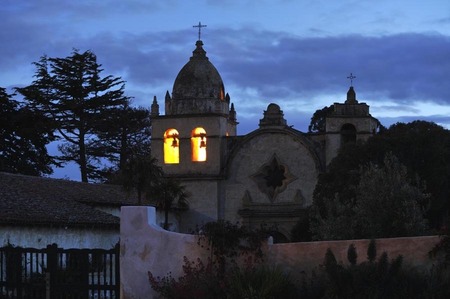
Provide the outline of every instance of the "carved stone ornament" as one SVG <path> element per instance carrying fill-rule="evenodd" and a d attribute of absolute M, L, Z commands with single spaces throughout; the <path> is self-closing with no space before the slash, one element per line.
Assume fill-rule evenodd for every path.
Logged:
<path fill-rule="evenodd" d="M 269 199 L 273 204 L 278 194 L 284 191 L 289 184 L 297 178 L 291 174 L 288 167 L 280 162 L 279 158 L 274 154 L 267 163 L 261 166 L 259 170 L 255 174 L 251 175 L 251 177 L 258 187 L 260 191 L 267 195 Z"/>

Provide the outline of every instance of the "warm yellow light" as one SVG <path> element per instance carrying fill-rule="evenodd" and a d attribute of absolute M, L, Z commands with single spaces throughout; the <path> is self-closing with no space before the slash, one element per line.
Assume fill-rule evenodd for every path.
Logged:
<path fill-rule="evenodd" d="M 178 164 L 179 162 L 179 134 L 177 130 L 175 129 L 167 129 L 164 135 L 164 163 L 167 164 Z"/>
<path fill-rule="evenodd" d="M 206 152 L 207 146 L 207 141 L 206 132 L 203 128 L 200 127 L 196 128 L 192 131 L 191 143 L 192 157 L 192 161 L 198 162 L 202 162 L 206 161 L 207 156 Z"/>
<path fill-rule="evenodd" d="M 225 96 L 224 93 L 224 89 L 222 88 L 221 87 L 219 96 L 220 100 L 224 100 Z"/>

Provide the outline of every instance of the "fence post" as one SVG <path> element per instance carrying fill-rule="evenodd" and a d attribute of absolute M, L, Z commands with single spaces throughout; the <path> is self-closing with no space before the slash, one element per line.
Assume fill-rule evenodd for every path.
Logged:
<path fill-rule="evenodd" d="M 50 278 L 51 276 L 49 272 L 46 272 L 45 274 L 45 278 L 46 294 L 46 299 L 51 299 L 50 292 Z"/>
<path fill-rule="evenodd" d="M 18 298 L 22 297 L 23 288 L 22 279 L 23 271 L 22 264 L 23 266 L 22 259 L 22 252 L 23 254 L 22 248 L 18 247 L 15 248 L 11 246 L 8 246 L 5 251 L 5 257 L 6 263 L 5 267 L 6 281 L 6 287 L 13 291 L 14 293 L 14 289 Z"/>
<path fill-rule="evenodd" d="M 51 245 L 47 245 L 47 263 L 46 284 L 46 299 L 50 299 L 54 297 L 53 294 L 54 293 L 53 288 L 55 284 L 56 275 L 58 265 L 57 250 L 57 244 L 53 244 Z"/>
<path fill-rule="evenodd" d="M 121 283 L 120 278 L 120 243 L 117 243 L 115 246 L 114 254 L 115 258 L 115 293 L 116 297 L 114 298 L 118 298 L 120 295 L 120 287 Z"/>
<path fill-rule="evenodd" d="M 82 249 L 78 252 L 77 262 L 78 264 L 78 269 L 80 277 L 80 285 L 82 289 L 82 294 L 83 298 L 88 298 L 89 296 L 89 264 L 90 266 L 89 259 L 89 255 L 88 250 Z"/>

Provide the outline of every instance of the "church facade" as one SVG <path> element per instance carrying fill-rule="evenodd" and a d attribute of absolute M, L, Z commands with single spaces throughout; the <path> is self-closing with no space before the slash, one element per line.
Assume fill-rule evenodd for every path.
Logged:
<path fill-rule="evenodd" d="M 177 231 L 187 232 L 206 222 L 223 219 L 255 228 L 263 224 L 272 227 L 278 241 L 289 240 L 291 230 L 311 203 L 318 175 L 324 171 L 343 143 L 365 140 L 375 133 L 379 122 L 369 114 L 369 105 L 357 101 L 354 89 L 350 86 L 345 103 L 333 103 L 333 113 L 327 117 L 325 132 L 316 134 L 302 132 L 288 126 L 280 106 L 270 102 L 259 121 L 259 128 L 245 135 L 237 136 L 237 113 L 230 97 L 226 92 L 221 76 L 206 55 L 202 41 L 198 40 L 192 56 L 176 77 L 171 94 L 167 92 L 165 98 L 165 114 L 161 116 L 156 96 L 151 107 L 152 125 L 152 154 L 158 161 L 166 176 L 180 180 L 190 194 L 189 201 L 189 210 L 182 212 L 177 219 Z"/>

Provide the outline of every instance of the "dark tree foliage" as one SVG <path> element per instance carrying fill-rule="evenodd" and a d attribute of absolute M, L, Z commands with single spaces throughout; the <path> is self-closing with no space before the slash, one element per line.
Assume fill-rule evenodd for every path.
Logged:
<path fill-rule="evenodd" d="M 373 238 L 380 237 L 395 237 L 420 235 L 427 232 L 428 224 L 424 218 L 424 207 L 427 206 L 429 195 L 425 193 L 423 187 L 417 182 L 412 181 L 408 177 L 406 167 L 400 163 L 396 157 L 388 153 L 381 167 L 372 163 L 362 174 L 357 190 L 357 197 L 356 216 L 354 220 L 357 224 L 357 230 L 361 236 Z"/>
<path fill-rule="evenodd" d="M 338 192 L 332 198 L 323 198 L 319 207 L 317 201 L 313 202 L 311 217 L 311 230 L 315 239 L 346 239 L 392 237 L 397 237 L 421 235 L 427 232 L 427 224 L 424 218 L 423 208 L 426 204 L 428 196 L 419 185 L 415 185 L 408 177 L 406 167 L 400 163 L 396 157 L 389 152 L 381 165 L 372 163 L 367 167 L 361 169 L 359 182 L 356 186 L 354 196 L 351 200 L 347 200 Z"/>
<path fill-rule="evenodd" d="M 45 174 L 51 174 L 52 170 L 51 166 L 54 162 L 47 152 L 46 145 L 54 139 L 52 133 L 50 120 L 43 115 L 30 109 L 24 104 L 12 99 L 12 95 L 7 94 L 4 88 L 0 88 L 0 171 L 21 174 L 39 176 Z"/>
<path fill-rule="evenodd" d="M 325 132 L 326 118 L 327 116 L 331 115 L 331 114 L 334 110 L 333 106 L 327 106 L 319 110 L 316 110 L 312 117 L 311 118 L 310 124 L 307 131 L 317 133 L 321 133 Z"/>
<path fill-rule="evenodd" d="M 301 215 L 299 219 L 292 229 L 291 232 L 291 241 L 294 242 L 307 242 L 312 240 L 312 234 L 311 236 L 309 217 L 309 209 L 307 209 L 304 215 Z"/>
<path fill-rule="evenodd" d="M 121 173 L 129 172 L 131 165 L 138 159 L 148 159 L 145 157 L 150 157 L 150 144 L 151 130 L 150 113 L 148 109 L 130 107 L 128 102 L 121 107 L 110 110 L 101 118 L 105 121 L 97 129 L 97 137 L 89 142 L 89 146 L 92 151 L 92 155 L 99 158 L 106 158 L 113 166 L 98 171 L 99 176 L 105 179 L 109 183 L 124 184 Z"/>
<path fill-rule="evenodd" d="M 97 172 L 101 156 L 90 146 L 92 141 L 96 140 L 98 131 L 114 121 L 116 110 L 121 108 L 129 100 L 124 95 L 124 82 L 118 77 L 109 76 L 101 77 L 102 70 L 101 65 L 97 63 L 97 57 L 93 52 L 89 51 L 82 53 L 75 49 L 70 56 L 63 58 L 50 58 L 46 56 L 42 56 L 39 62 L 34 63 L 36 67 L 35 80 L 30 86 L 17 89 L 25 98 L 35 110 L 43 113 L 57 124 L 57 131 L 63 142 L 59 148 L 62 154 L 59 158 L 62 162 L 72 161 L 79 164 L 82 182 L 87 182 L 89 178 L 97 178 Z"/>
<path fill-rule="evenodd" d="M 163 229 L 169 229 L 169 224 L 168 220 L 170 210 L 176 205 L 178 207 L 186 210 L 189 206 L 187 199 L 190 195 L 186 190 L 185 186 L 181 185 L 179 181 L 172 178 L 161 178 L 152 182 L 151 187 L 147 195 L 151 202 L 164 211 L 164 222 Z"/>
<path fill-rule="evenodd" d="M 354 266 L 355 265 L 357 264 L 357 257 L 358 257 L 355 245 L 353 244 L 351 244 L 348 249 L 347 252 L 347 258 L 350 264 Z"/>
<path fill-rule="evenodd" d="M 109 119 L 110 123 L 99 132 L 99 140 L 103 140 L 105 141 L 100 148 L 100 152 L 108 153 L 110 161 L 119 166 L 119 169 L 122 169 L 131 156 L 137 154 L 144 155 L 142 154 L 150 155 L 150 142 L 151 134 L 150 113 L 148 109 L 124 106 L 116 112 L 119 119 Z"/>
<path fill-rule="evenodd" d="M 450 205 L 450 131 L 432 122 L 420 121 L 415 121 L 407 124 L 399 123 L 392 126 L 381 136 L 380 145 L 384 142 L 384 146 L 389 150 L 392 151 L 407 168 L 412 176 L 417 175 L 425 182 L 426 192 L 431 194 L 430 205 L 428 211 L 428 218 L 434 228 L 438 228 L 445 224 L 445 215 L 449 215 Z"/>
<path fill-rule="evenodd" d="M 149 195 L 157 183 L 162 179 L 163 173 L 161 167 L 157 166 L 157 160 L 149 155 L 132 154 L 121 169 L 115 174 L 116 178 L 116 184 L 120 183 L 128 191 L 134 191 L 137 193 L 139 205 L 143 203 L 144 195 Z"/>
<path fill-rule="evenodd" d="M 402 255 L 399 255 L 394 259 L 390 260 L 388 254 L 384 251 L 377 259 L 375 242 L 371 242 L 367 252 L 368 257 L 367 261 L 357 264 L 349 260 L 350 264 L 347 266 L 337 262 L 333 252 L 329 248 L 325 256 L 324 265 L 326 278 L 320 286 L 321 294 L 313 298 L 426 298 L 447 298 L 441 294 L 448 294 L 448 285 L 442 277 L 435 279 L 429 277 L 423 272 L 404 264 Z M 353 247 L 352 251 L 357 255 L 355 248 Z"/>
<path fill-rule="evenodd" d="M 426 217 L 432 227 L 437 228 L 445 224 L 445 217 L 448 213 L 450 206 L 449 182 L 450 176 L 450 132 L 440 126 L 430 122 L 420 121 L 415 121 L 407 124 L 398 123 L 380 132 L 365 143 L 350 144 L 343 147 L 336 158 L 331 162 L 326 173 L 320 175 L 313 197 L 314 205 L 321 217 L 326 218 L 330 212 L 326 204 L 334 203 L 340 208 L 339 213 L 343 214 L 348 213 L 348 217 L 355 216 L 355 210 L 356 191 L 360 181 L 361 174 L 360 169 L 366 167 L 371 163 L 382 166 L 385 155 L 390 152 L 406 167 L 410 183 L 418 187 L 425 187 L 423 192 L 430 195 L 428 205 L 421 207 L 427 209 Z"/>

